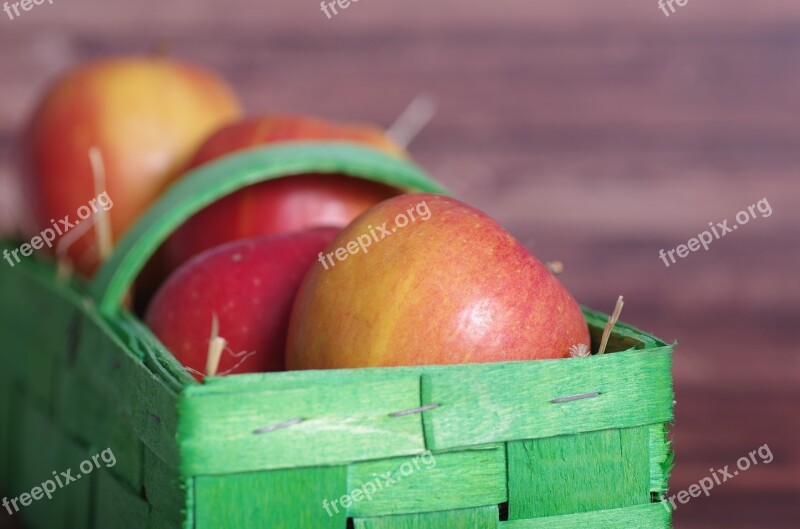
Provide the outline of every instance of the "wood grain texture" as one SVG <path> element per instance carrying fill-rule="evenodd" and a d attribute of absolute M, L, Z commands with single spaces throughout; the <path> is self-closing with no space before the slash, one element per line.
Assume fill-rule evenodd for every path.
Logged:
<path fill-rule="evenodd" d="M 132 491 L 119 482 L 107 471 L 101 469 L 92 474 L 92 479 L 96 480 L 96 485 L 93 490 L 94 496 L 92 501 L 93 513 L 92 519 L 95 527 L 105 527 L 123 529 L 140 529 L 146 526 L 150 509 L 146 501 L 136 491 Z"/>
<path fill-rule="evenodd" d="M 670 513 L 659 504 L 646 504 L 626 508 L 603 510 L 589 513 L 573 514 L 529 520 L 511 520 L 499 523 L 500 529 L 561 529 L 565 528 L 574 529 L 662 529 L 670 526 Z"/>
<path fill-rule="evenodd" d="M 83 313 L 79 322 L 81 328 L 74 366 L 62 373 L 59 397 L 56 401 L 57 419 L 62 426 L 76 437 L 88 439 L 101 448 L 111 447 L 120 460 L 119 468 L 113 471 L 125 477 L 133 488 L 141 489 L 142 444 L 159 455 L 161 459 L 176 467 L 178 454 L 174 439 L 177 428 L 177 396 L 148 370 L 141 361 L 125 351 L 99 320 L 96 313 Z"/>
<path fill-rule="evenodd" d="M 621 508 L 650 503 L 649 480 L 650 456 L 648 447 L 649 427 L 642 426 L 628 429 L 613 429 L 588 433 L 508 443 L 508 469 L 509 520 L 528 519 Z M 562 494 L 566 488 L 570 494 Z"/>
<path fill-rule="evenodd" d="M 347 477 L 347 467 L 311 467 L 309 468 L 278 470 L 267 472 L 256 472 L 225 476 L 202 476 L 195 479 L 196 509 L 196 529 L 215 529 L 225 527 L 245 529 L 312 527 L 322 529 L 343 529 L 346 524 L 346 510 L 331 506 L 327 511 L 323 506 L 324 499 L 330 502 L 339 499 L 346 489 Z"/>
<path fill-rule="evenodd" d="M 0 482 L 7 483 L 10 479 L 10 445 L 12 428 L 4 427 L 0 429 Z M 12 394 L 12 384 L 9 378 L 0 372 L 0 424 L 5 425 L 11 424 Z"/>
<path fill-rule="evenodd" d="M 53 292 L 42 285 L 50 280 L 37 273 L 37 268 L 18 265 L 15 270 L 5 266 L 0 273 L 4 277 L 3 300 L 0 316 L 7 333 L 3 338 L 12 349 L 1 353 L 9 359 L 6 371 L 12 382 L 26 380 L 31 398 L 44 408 L 49 406 L 57 389 L 53 377 L 62 371 L 66 362 L 67 350 L 65 338 L 68 334 L 73 304 L 77 296 L 73 293 L 67 293 L 65 289 L 57 289 L 46 302 L 38 295 L 45 291 Z M 52 322 L 52 332 L 43 332 L 43 322 Z"/>
<path fill-rule="evenodd" d="M 663 493 L 668 489 L 668 481 L 670 474 L 673 469 L 674 453 L 672 450 L 672 444 L 668 436 L 669 429 L 672 425 L 662 423 L 649 426 L 649 460 L 650 466 L 649 470 L 650 488 L 650 492 L 655 494 L 657 498 L 661 498 Z"/>
<path fill-rule="evenodd" d="M 448 528 L 471 529 L 498 529 L 498 507 L 494 505 L 484 507 L 438 512 L 371 518 L 355 518 L 354 523 L 355 529 L 429 529 Z"/>
<path fill-rule="evenodd" d="M 350 517 L 363 518 L 414 512 L 439 511 L 468 508 L 484 504 L 499 504 L 507 501 L 505 445 L 495 445 L 480 449 L 391 459 L 358 463 L 349 466 L 347 492 L 353 496 L 352 491 L 361 490 L 362 501 L 354 502 L 349 511 Z M 367 491 L 372 492 L 369 499 L 362 494 Z"/>
<path fill-rule="evenodd" d="M 423 413 L 427 445 L 435 450 L 518 439 L 530 439 L 596 430 L 646 425 L 671 420 L 673 397 L 670 370 L 671 346 L 649 350 L 622 352 L 593 357 L 519 363 L 483 364 L 466 372 L 448 371 L 423 375 L 422 394 L 424 404 L 443 404 L 438 408 Z M 594 393 L 599 395 L 574 401 L 553 403 L 554 399 Z"/>
<path fill-rule="evenodd" d="M 247 393 L 211 395 L 203 395 L 200 390 L 185 393 L 179 405 L 181 420 L 178 442 L 181 447 L 181 473 L 186 476 L 230 473 L 256 470 L 305 466 L 342 464 L 352 461 L 418 454 L 426 449 L 419 414 L 392 418 L 391 413 L 419 407 L 419 376 L 408 376 L 394 380 L 358 380 L 339 385 L 308 385 L 274 391 L 269 390 Z M 260 434 L 259 429 L 283 424 L 297 419 L 304 421 Z"/>
<path fill-rule="evenodd" d="M 31 493 L 33 487 L 43 487 L 43 483 L 49 480 L 55 489 L 50 499 L 44 496 L 13 515 L 18 519 L 24 517 L 37 526 L 58 529 L 66 529 L 88 525 L 94 500 L 92 482 L 95 478 L 91 475 L 78 477 L 80 463 L 95 454 L 87 445 L 67 436 L 51 419 L 48 413 L 29 402 L 25 404 L 23 399 L 17 398 L 15 416 L 19 429 L 13 440 L 12 454 L 16 480 L 12 481 L 19 490 Z M 71 475 L 78 480 L 68 484 L 60 473 L 54 478 L 54 469 L 61 471 L 71 470 Z"/>
<path fill-rule="evenodd" d="M 144 482 L 144 493 L 152 510 L 158 512 L 158 516 L 151 516 L 151 519 L 157 519 L 162 521 L 162 526 L 172 528 L 181 527 L 186 517 L 187 492 L 183 486 L 178 469 L 164 462 L 150 450 L 145 447 L 143 456 L 144 462 L 143 472 Z"/>

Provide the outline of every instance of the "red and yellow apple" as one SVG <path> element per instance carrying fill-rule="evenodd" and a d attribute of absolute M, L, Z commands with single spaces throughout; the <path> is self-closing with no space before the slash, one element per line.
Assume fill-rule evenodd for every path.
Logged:
<path fill-rule="evenodd" d="M 386 200 L 363 213 L 342 231 L 321 255 L 304 280 L 292 311 L 287 346 L 287 369 L 313 369 L 472 363 L 569 357 L 570 346 L 589 343 L 588 325 L 576 301 L 553 274 L 514 238 L 487 215 L 452 198 L 428 194 L 408 194 Z"/>
<path fill-rule="evenodd" d="M 287 177 L 261 183 L 239 191 L 202 210 L 170 237 L 163 247 L 163 265 L 169 271 L 206 249 L 229 241 L 311 228 L 317 226 L 345 226 L 355 217 L 369 207 L 399 193 L 397 189 L 381 184 L 342 175 L 325 175 L 312 174 Z M 335 140 L 361 143 L 397 156 L 403 156 L 403 150 L 391 141 L 381 129 L 367 125 L 338 124 L 301 116 L 274 115 L 261 118 L 251 118 L 224 127 L 206 141 L 189 164 L 190 169 L 222 156 L 244 149 L 278 142 Z"/>
<path fill-rule="evenodd" d="M 287 328 L 292 305 L 303 276 L 317 258 L 318 253 L 340 232 L 335 228 L 320 228 L 307 231 L 232 242 L 204 252 L 177 270 L 158 291 L 148 309 L 145 320 L 153 332 L 178 360 L 196 374 L 205 372 L 213 319 L 217 318 L 219 337 L 226 339 L 228 346 L 219 363 L 218 372 L 226 374 L 283 370 Z"/>
<path fill-rule="evenodd" d="M 240 116 L 240 106 L 230 88 L 221 78 L 206 70 L 165 58 L 125 57 L 89 63 L 67 73 L 45 94 L 29 124 L 24 141 L 24 181 L 36 231 L 51 225 L 51 219 L 61 219 L 68 214 L 73 221 L 77 209 L 91 200 L 96 194 L 92 168 L 88 154 L 90 147 L 97 147 L 103 159 L 106 173 L 106 190 L 114 206 L 108 212 L 114 239 L 120 237 L 176 176 L 204 139 L 213 131 Z M 89 276 L 99 263 L 93 232 L 80 237 L 69 249 L 69 256 L 78 270 Z"/>

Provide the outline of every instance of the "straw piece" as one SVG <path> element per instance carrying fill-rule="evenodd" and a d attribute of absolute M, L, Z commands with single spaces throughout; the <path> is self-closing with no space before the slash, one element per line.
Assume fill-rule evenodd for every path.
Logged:
<path fill-rule="evenodd" d="M 74 269 L 71 260 L 66 256 L 57 258 L 56 273 L 56 282 L 60 284 L 66 284 L 72 277 L 74 273 Z M 57 247 L 57 257 L 58 255 L 58 245 Z"/>
<path fill-rule="evenodd" d="M 431 96 L 422 94 L 413 99 L 408 106 L 388 129 L 386 134 L 402 147 L 407 147 L 420 132 L 421 132 L 434 116 L 436 111 L 436 105 L 435 101 Z"/>
<path fill-rule="evenodd" d="M 209 344 L 205 376 L 215 376 L 218 370 L 222 354 L 227 346 L 227 341 L 223 338 L 219 336 L 219 326 L 216 314 L 212 315 L 212 330 Z"/>
<path fill-rule="evenodd" d="M 113 250 L 113 245 L 110 218 L 107 211 L 102 208 L 95 212 L 95 233 L 99 255 L 100 262 L 105 262 L 111 254 Z M 102 154 L 98 147 L 92 146 L 89 150 L 89 156 L 92 167 L 95 194 L 96 198 L 106 192 L 106 174 Z"/>
<path fill-rule="evenodd" d="M 617 301 L 613 314 L 609 318 L 603 332 L 601 343 L 597 354 L 600 355 L 604 354 L 609 338 L 614 326 L 618 320 L 624 304 L 623 296 L 620 295 Z"/>

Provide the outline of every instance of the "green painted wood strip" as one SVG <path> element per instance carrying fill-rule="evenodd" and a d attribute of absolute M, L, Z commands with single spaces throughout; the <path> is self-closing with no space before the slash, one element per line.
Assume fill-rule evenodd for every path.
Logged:
<path fill-rule="evenodd" d="M 324 509 L 324 502 L 339 497 L 346 486 L 347 476 L 346 466 L 334 467 L 314 467 L 218 476 L 202 476 L 195 479 L 195 529 L 216 529 L 227 528 L 244 529 L 285 528 L 344 529 L 346 525 L 346 514 L 341 510 L 338 514 L 332 509 Z"/>
<path fill-rule="evenodd" d="M 10 422 L 14 427 L 9 436 L 7 451 L 7 479 L 1 485 L 5 492 L 22 491 L 28 485 L 22 479 L 24 474 L 23 453 L 26 440 L 24 434 L 28 421 L 26 413 L 29 406 L 26 395 L 20 386 L 14 383 L 11 387 L 11 400 L 13 404 L 10 410 Z"/>
<path fill-rule="evenodd" d="M 315 385 L 329 386 L 346 384 L 371 383 L 385 381 L 395 382 L 419 377 L 427 368 L 435 366 L 420 366 L 412 367 L 340 369 L 291 371 L 267 373 L 235 375 L 231 376 L 207 378 L 202 386 L 192 388 L 187 391 L 195 395 L 203 395 L 246 394 L 263 391 L 280 391 Z"/>
<path fill-rule="evenodd" d="M 104 314 L 113 314 L 119 309 L 122 299 L 138 273 L 160 245 L 172 232 L 195 213 L 215 201 L 241 188 L 258 182 L 290 175 L 312 173 L 328 174 L 339 173 L 386 183 L 398 187 L 446 194 L 445 189 L 431 179 L 409 161 L 396 158 L 372 149 L 345 142 L 295 142 L 288 144 L 250 149 L 234 155 L 227 156 L 196 169 L 173 185 L 152 208 L 148 210 L 120 242 L 112 256 L 95 276 L 90 289 Z"/>
<path fill-rule="evenodd" d="M 165 385 L 177 393 L 181 392 L 184 386 L 198 384 L 195 378 L 186 370 L 141 321 L 137 317 L 126 311 L 121 311 L 113 321 L 117 324 L 117 328 L 121 337 L 125 342 L 127 347 L 133 351 L 136 357 L 141 358 L 149 369 L 158 376 Z"/>
<path fill-rule="evenodd" d="M 56 516 L 52 516 L 50 523 L 40 526 L 49 529 L 56 529 L 60 527 L 64 529 L 70 529 L 86 527 L 90 526 L 92 507 L 92 482 L 90 478 L 85 479 L 81 478 L 78 482 L 69 484 L 55 493 L 50 503 L 45 507 L 49 513 L 60 513 Z M 60 472 L 70 468 L 79 467 L 80 463 L 89 457 L 90 453 L 85 446 L 77 444 L 72 440 L 61 435 L 57 428 L 55 434 L 49 441 L 49 447 L 59 452 L 59 468 L 50 469 Z M 57 507 L 53 502 L 61 502 L 61 506 Z M 61 525 L 53 524 L 56 520 Z M 98 452 L 92 452 L 93 456 Z"/>
<path fill-rule="evenodd" d="M 655 503 L 618 509 L 598 511 L 587 513 L 557 516 L 528 520 L 514 520 L 500 522 L 500 529 L 642 529 L 669 529 L 671 525 L 671 514 L 659 503 Z"/>
<path fill-rule="evenodd" d="M 422 455 L 356 463 L 349 466 L 347 491 L 340 500 L 350 504 L 349 515 L 355 517 L 368 517 L 415 512 L 439 511 L 502 503 L 507 501 L 505 445 L 494 445 L 480 449 L 435 454 L 428 452 Z"/>
<path fill-rule="evenodd" d="M 144 529 L 180 529 L 184 527 L 188 527 L 191 528 L 191 526 L 185 526 L 181 523 L 176 524 L 171 520 L 172 516 L 164 513 L 156 509 L 151 509 L 148 515 L 147 523 Z"/>
<path fill-rule="evenodd" d="M 74 436 L 83 438 L 87 441 L 102 445 L 110 442 L 111 432 L 110 421 L 130 419 L 130 410 L 125 404 L 123 391 L 125 382 L 122 364 L 138 362 L 122 352 L 123 347 L 116 339 L 110 330 L 103 328 L 103 324 L 85 310 L 81 309 L 75 326 L 73 346 L 69 361 L 62 374 L 59 390 L 59 397 L 55 403 L 56 415 L 60 424 Z"/>
<path fill-rule="evenodd" d="M 419 407 L 419 377 L 410 376 L 391 380 L 332 385 L 312 385 L 287 389 L 239 394 L 205 395 L 200 386 L 187 388 L 179 404 L 181 419 L 178 436 L 181 452 L 181 471 L 183 476 L 232 473 L 253 470 L 346 463 L 352 461 L 416 454 L 425 451 L 420 414 L 392 417 L 391 413 Z M 299 419 L 304 422 L 276 428 Z"/>
<path fill-rule="evenodd" d="M 53 393 L 66 360 L 68 344 L 66 339 L 73 311 L 72 306 L 76 296 L 67 292 L 42 273 L 41 264 L 33 260 L 16 265 L 13 269 L 5 266 L 0 270 L 3 298 L 0 304 L 0 334 L 4 339 L 4 351 L 0 353 L 4 365 L 12 379 L 24 381 L 32 398 L 37 400 L 42 406 L 49 407 L 53 399 Z"/>
<path fill-rule="evenodd" d="M 124 364 L 133 365 L 138 361 L 130 357 L 108 327 L 92 315 L 91 304 L 82 303 L 71 308 L 70 328 L 61 333 L 63 341 L 68 344 L 64 353 L 64 365 L 58 378 L 57 397 L 54 403 L 55 418 L 64 430 L 74 437 L 81 439 L 98 450 L 111 448 L 119 461 L 112 472 L 126 480 L 132 488 L 137 489 L 142 487 L 141 468 L 142 464 L 141 443 L 131 421 L 131 411 L 124 397 L 126 378 Z M 138 396 L 130 395 L 129 400 L 138 400 Z"/>
<path fill-rule="evenodd" d="M 142 442 L 164 460 L 177 467 L 178 452 L 175 440 L 177 429 L 177 393 L 168 386 L 138 358 L 131 353 L 131 347 L 124 345 L 124 333 L 115 333 L 106 326 L 91 307 L 81 307 L 78 329 L 79 338 L 72 363 L 62 374 L 56 413 L 59 424 L 74 436 L 85 439 L 94 446 L 112 447 L 120 462 L 115 473 L 124 477 L 132 488 L 141 488 Z"/>
<path fill-rule="evenodd" d="M 649 445 L 650 455 L 650 491 L 660 495 L 667 492 L 668 487 L 668 480 L 673 464 L 673 455 L 671 443 L 668 438 L 667 427 L 667 423 L 659 423 L 650 427 Z"/>
<path fill-rule="evenodd" d="M 18 502 L 19 512 L 14 514 L 16 518 L 25 520 L 30 528 L 69 529 L 76 527 L 85 527 L 88 520 L 90 505 L 89 489 L 90 479 L 81 478 L 72 483 L 60 485 L 53 477 L 53 471 L 60 472 L 71 469 L 71 475 L 77 477 L 79 464 L 87 458 L 88 450 L 65 436 L 50 419 L 49 415 L 30 402 L 26 404 L 23 400 L 19 404 L 25 419 L 22 428 L 17 431 L 20 442 L 16 470 L 14 490 L 8 491 L 10 496 L 21 500 L 21 494 L 31 494 L 34 487 L 42 487 L 42 483 L 49 481 L 53 488 L 50 500 L 44 494 L 43 489 L 37 492 L 42 498 L 24 507 Z"/>
<path fill-rule="evenodd" d="M 3 489 L 2 485 L 8 482 L 10 478 L 10 446 L 12 434 L 17 431 L 18 426 L 11 424 L 12 416 L 12 384 L 9 377 L 5 376 L 4 372 L 0 369 L 0 489 Z"/>
<path fill-rule="evenodd" d="M 184 515 L 183 529 L 197 529 L 196 518 L 196 508 L 197 504 L 196 499 L 196 479 L 192 477 L 193 478 L 182 478 L 182 484 L 186 493 L 185 500 L 185 505 L 186 509 Z"/>
<path fill-rule="evenodd" d="M 617 353 L 598 357 L 524 363 L 508 363 L 429 367 L 422 370 L 423 380 L 430 379 L 440 394 L 422 392 L 426 403 L 447 403 L 421 414 L 431 425 L 426 424 L 429 446 L 440 448 L 436 420 L 444 421 L 446 448 L 500 442 L 511 439 L 556 435 L 591 430 L 648 424 L 668 419 L 671 415 L 670 346 L 664 346 L 652 350 Z M 199 435 L 191 432 L 208 431 L 227 442 L 230 438 L 229 423 L 224 422 L 237 402 L 259 402 L 261 407 L 240 406 L 234 422 L 250 424 L 252 429 L 305 416 L 298 411 L 289 411 L 269 417 L 263 417 L 263 410 L 280 400 L 286 410 L 285 392 L 307 393 L 313 384 L 334 388 L 367 384 L 382 385 L 381 376 L 395 384 L 403 384 L 403 372 L 413 376 L 420 368 L 402 368 L 303 373 L 287 376 L 261 377 L 245 386 L 248 391 L 237 391 L 231 385 L 190 387 L 185 393 L 187 409 L 184 440 L 195 438 L 194 445 L 183 448 L 189 459 L 205 462 L 205 467 L 186 466 L 186 475 L 208 472 L 210 444 L 201 442 Z M 251 460 L 234 462 L 236 471 L 282 466 L 275 458 L 282 457 L 281 449 Z M 269 440 L 281 444 L 285 440 L 298 452 L 298 442 L 311 443 L 310 437 L 286 433 L 299 430 L 295 425 Z M 557 404 L 548 402 L 556 397 L 583 393 L 600 389 L 603 394 L 597 398 Z M 306 464 L 340 463 L 349 459 L 326 450 L 329 461 L 322 460 L 323 454 L 315 451 L 314 459 Z M 244 434 L 245 428 L 238 426 L 240 432 L 233 436 L 236 442 L 251 447 L 264 447 Z M 498 408 L 487 414 L 480 413 L 491 399 Z M 353 461 L 376 458 L 364 453 L 360 457 L 349 454 Z M 224 463 L 214 460 L 215 473 L 224 471 Z M 637 402 L 636 408 L 630 411 L 628 402 Z M 201 405 L 200 401 L 214 403 L 210 406 Z M 476 392 L 464 392 L 465 386 Z"/>
<path fill-rule="evenodd" d="M 127 354 L 108 328 L 102 325 L 94 315 L 89 307 L 81 307 L 80 311 L 75 311 L 74 351 L 73 356 L 60 376 L 59 397 L 55 405 L 56 418 L 61 428 L 75 438 L 81 439 L 97 452 L 110 448 L 118 461 L 109 471 L 123 481 L 133 490 L 140 490 L 143 485 L 142 471 L 143 459 L 143 449 L 141 437 L 134 423 L 134 410 L 140 406 L 140 397 L 130 390 L 130 373 L 135 372 L 142 363 Z"/>
<path fill-rule="evenodd" d="M 135 338 L 126 336 L 124 332 L 115 333 L 102 327 L 102 321 L 93 310 L 88 316 L 92 318 L 82 334 L 82 341 L 79 355 L 82 373 L 91 370 L 93 379 L 104 381 L 104 393 L 113 399 L 121 416 L 131 424 L 133 429 L 145 445 L 163 460 L 177 467 L 178 455 L 175 440 L 178 421 L 177 408 L 178 394 L 173 388 L 169 387 L 162 376 L 148 367 L 140 356 L 141 352 L 134 348 Z M 93 366 L 84 365 L 90 361 Z"/>
<path fill-rule="evenodd" d="M 645 504 L 651 501 L 650 488 L 652 454 L 650 450 L 650 437 L 651 429 L 649 425 L 622 429 L 618 430 L 620 441 L 620 454 L 619 459 L 622 463 L 621 472 L 621 481 L 617 481 L 616 490 L 613 495 L 617 506 L 621 507 L 639 504 Z M 625 483 L 624 490 L 619 483 Z"/>
<path fill-rule="evenodd" d="M 123 529 L 141 529 L 146 526 L 150 509 L 145 499 L 134 493 L 118 481 L 107 471 L 101 469 L 94 472 L 91 477 L 97 482 L 94 489 L 95 497 L 93 502 L 94 510 L 94 527 L 98 529 L 104 528 Z"/>
<path fill-rule="evenodd" d="M 495 504 L 475 508 L 416 514 L 411 514 L 369 518 L 354 518 L 354 529 L 497 529 L 499 517 L 498 508 Z"/>
<path fill-rule="evenodd" d="M 22 300 L 19 304 L 1 303 L 0 310 L 5 314 L 16 314 L 16 319 L 1 318 L 3 329 L 12 329 L 17 339 L 16 350 L 38 350 L 43 358 L 51 360 L 59 369 L 50 376 L 40 365 L 38 377 L 30 375 L 30 364 L 16 381 L 33 391 L 16 400 L 21 403 L 31 398 L 38 402 L 44 400 L 45 395 L 37 390 L 37 384 L 54 388 L 56 395 L 53 400 L 58 421 L 72 436 L 83 439 L 99 450 L 111 446 L 119 462 L 111 471 L 123 477 L 131 488 L 141 487 L 141 446 L 137 432 L 129 425 L 137 411 L 144 428 L 151 428 L 151 420 L 141 420 L 149 399 L 143 399 L 131 384 L 144 377 L 129 377 L 121 372 L 126 360 L 130 369 L 136 362 L 103 322 L 86 314 L 92 310 L 73 289 L 55 282 L 45 266 L 32 260 L 9 273 L 0 274 L 5 283 L 14 284 L 21 292 L 13 298 Z M 177 420 L 173 420 L 173 434 L 166 434 L 166 445 L 171 447 L 173 458 L 177 459 L 177 450 L 173 443 Z M 38 326 L 42 320 L 54 323 L 55 328 L 44 334 Z M 173 394 L 166 407 L 174 417 L 177 398 Z M 150 373 L 145 378 L 145 385 L 157 384 Z M 77 332 L 70 326 L 76 314 L 79 328 Z M 18 438 L 20 450 L 28 445 L 22 438 Z M 26 473 L 24 468 L 17 468 L 21 473 L 16 480 L 23 479 Z M 51 429 L 50 444 L 59 431 Z M 9 450 L 3 451 L 5 461 Z M 85 348 L 81 352 L 79 340 Z M 61 309 L 62 315 L 53 313 Z M 26 303 L 30 299 L 39 301 Z M 154 393 L 146 390 L 145 395 Z"/>
<path fill-rule="evenodd" d="M 49 418 L 47 412 L 43 410 L 25 394 L 24 400 L 17 401 L 24 419 L 20 424 L 20 428 L 17 432 L 19 444 L 14 467 L 15 479 L 15 487 L 10 493 L 17 497 L 23 493 L 30 492 L 33 486 L 40 484 L 52 476 L 52 471 L 59 468 L 58 455 L 57 450 L 49 449 L 57 432 Z M 47 521 L 47 513 L 42 510 L 41 505 L 34 504 L 26 507 L 20 506 L 20 513 L 14 515 L 40 526 L 42 521 Z M 73 461 L 70 466 L 77 462 Z"/>
<path fill-rule="evenodd" d="M 92 493 L 92 482 L 89 478 L 78 483 L 70 485 L 69 490 L 69 495 L 63 499 L 65 505 L 63 517 L 61 519 L 63 529 L 87 528 L 91 526 L 93 502 L 94 500 Z M 41 529 L 55 529 L 55 526 L 46 526 Z"/>
<path fill-rule="evenodd" d="M 97 387 L 97 380 L 93 378 L 88 378 L 71 369 L 62 379 L 56 411 L 59 417 L 58 423 L 71 437 L 83 439 L 87 444 L 92 443 L 109 446 L 110 440 L 110 427 L 111 417 L 117 415 L 116 403 L 118 396 L 101 387 Z M 131 434 L 135 436 L 135 432 L 131 428 Z"/>
<path fill-rule="evenodd" d="M 54 388 L 58 388 L 58 382 L 68 360 L 71 332 L 76 312 L 70 299 L 54 295 L 51 289 L 45 287 L 45 291 L 38 288 L 35 294 L 32 290 L 25 291 L 33 302 L 32 311 L 23 315 L 28 325 L 18 331 L 27 335 L 28 343 L 24 355 L 28 363 L 26 382 L 32 397 L 52 407 Z"/>
<path fill-rule="evenodd" d="M 157 454 L 159 458 L 177 468 L 179 456 L 176 440 L 178 428 L 178 396 L 142 363 L 128 359 L 122 363 L 121 370 L 125 373 L 124 402 L 129 410 L 133 428 L 145 446 Z"/>
<path fill-rule="evenodd" d="M 144 490 L 152 509 L 158 511 L 163 521 L 172 527 L 180 527 L 185 517 L 186 505 L 186 492 L 182 485 L 178 470 L 163 461 L 149 449 L 145 448 L 144 453 Z"/>
<path fill-rule="evenodd" d="M 644 425 L 667 421 L 672 418 L 671 345 L 654 349 L 626 352 L 581 358 L 478 365 L 466 372 L 456 370 L 425 373 L 422 377 L 422 399 L 424 405 L 437 404 L 441 406 L 423 413 L 427 446 L 434 450 L 522 439 L 532 439 L 597 430 Z M 599 391 L 599 396 L 566 402 L 552 403 L 557 398 L 594 393 Z"/>
<path fill-rule="evenodd" d="M 108 436 L 107 441 L 93 441 L 92 446 L 96 454 L 107 449 L 111 450 L 116 459 L 115 467 L 108 469 L 115 477 L 124 482 L 134 490 L 141 490 L 144 485 L 143 468 L 143 456 L 144 446 L 131 421 L 129 416 L 121 413 L 115 415 L 107 409 Z"/>
<path fill-rule="evenodd" d="M 55 437 L 57 432 L 45 412 L 25 395 L 25 400 L 17 401 L 25 420 L 21 423 L 17 432 L 19 444 L 18 451 L 15 457 L 13 488 L 8 492 L 11 497 L 18 498 L 24 493 L 30 493 L 33 487 L 52 477 L 52 470 L 63 470 L 81 462 L 83 458 L 70 462 L 66 467 L 58 461 L 58 446 L 51 448 L 51 442 L 59 440 Z M 59 520 L 63 503 L 63 496 L 59 495 L 55 502 L 40 500 L 27 506 L 18 503 L 19 511 L 15 511 L 14 516 L 35 528 L 54 527 L 62 526 Z"/>
<path fill-rule="evenodd" d="M 628 429 L 601 431 L 508 443 L 508 466 L 509 520 L 536 518 L 645 504 L 650 501 L 649 484 L 649 426 Z"/>
<path fill-rule="evenodd" d="M 94 405 L 83 408 L 89 413 L 79 415 L 73 426 L 92 425 L 94 434 L 91 441 L 85 441 L 93 455 L 108 449 L 113 453 L 116 462 L 110 472 L 132 489 L 139 490 L 143 486 L 142 467 L 142 442 L 126 417 L 115 415 L 106 407 L 97 405 L 98 395 L 90 392 L 81 394 L 89 398 L 82 402 L 90 402 Z M 68 432 L 71 437 L 75 439 L 75 432 L 59 424 L 59 431 Z M 101 421 L 96 414 L 104 414 Z M 76 393 L 70 393 L 70 397 L 75 397 Z"/>
<path fill-rule="evenodd" d="M 617 322 L 609 339 L 606 352 L 615 352 L 624 351 L 630 349 L 651 349 L 664 346 L 669 344 L 651 335 L 622 322 Z M 592 350 L 596 351 L 609 316 L 603 313 L 594 311 L 586 307 L 582 307 L 583 312 L 589 326 L 591 340 L 592 340 Z"/>
<path fill-rule="evenodd" d="M 24 379 L 24 363 L 15 355 L 15 351 L 25 351 L 27 338 L 20 331 L 22 325 L 21 314 L 25 312 L 14 306 L 14 300 L 25 300 L 22 294 L 22 287 L 25 280 L 18 271 L 3 265 L 0 269 L 0 292 L 2 296 L 0 300 L 0 336 L 3 340 L 4 345 L 0 350 L 0 360 L 4 366 L 3 375 L 9 383 Z M 29 302 L 22 301 L 23 305 Z M 36 295 L 32 293 L 28 295 Z"/>
<path fill-rule="evenodd" d="M 12 380 L 25 380 L 27 384 L 29 378 L 34 378 L 33 384 L 45 386 L 52 382 L 52 376 L 43 376 L 36 368 L 36 364 L 26 358 L 28 352 L 32 350 L 38 361 L 43 361 L 50 365 L 51 360 L 42 356 L 54 356 L 64 348 L 59 332 L 43 332 L 43 324 L 47 319 L 47 314 L 41 312 L 42 308 L 49 311 L 54 304 L 62 310 L 65 305 L 79 303 L 84 296 L 85 289 L 79 281 L 75 280 L 64 282 L 55 280 L 55 270 L 51 263 L 31 257 L 13 267 L 5 266 L 0 267 L 0 333 L 4 340 L 5 347 L 0 351 L 0 359 L 4 360 L 4 369 Z M 32 340 L 39 344 L 56 346 L 56 351 L 42 350 L 30 346 Z M 49 396 L 47 387 L 42 391 L 36 390 L 43 403 L 47 403 Z"/>
<path fill-rule="evenodd" d="M 248 391 L 282 387 L 289 387 L 293 384 L 352 381 L 362 377 L 366 380 L 376 377 L 388 376 L 392 373 L 399 375 L 433 373 L 445 371 L 469 370 L 480 365 L 467 365 L 398 367 L 388 368 L 365 368 L 355 369 L 294 371 L 275 373 L 264 373 L 206 378 L 204 384 L 207 392 L 233 392 Z M 654 349 L 668 345 L 653 336 L 622 323 L 617 323 L 609 341 L 609 350 Z M 583 312 L 589 325 L 592 335 L 600 336 L 607 320 L 608 315 L 584 307 Z"/>

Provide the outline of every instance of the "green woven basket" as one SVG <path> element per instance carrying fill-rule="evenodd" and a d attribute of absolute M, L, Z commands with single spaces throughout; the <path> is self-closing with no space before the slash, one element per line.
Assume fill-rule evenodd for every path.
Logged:
<path fill-rule="evenodd" d="M 120 307 L 126 292 L 150 255 L 173 230 L 200 208 L 248 184 L 298 173 L 344 173 L 421 191 L 444 192 L 412 164 L 348 144 L 298 144 L 251 150 L 205 166 L 177 184 L 141 219 L 90 285 L 58 281 L 52 264 L 30 259 L 14 267 L 0 265 L 0 360 L 0 489 L 17 497 L 70 469 L 81 477 L 13 514 L 35 529 L 267 529 L 450 529 L 552 529 L 556 528 L 661 529 L 670 527 L 670 513 L 657 501 L 665 490 L 671 462 L 665 426 L 672 418 L 673 396 L 670 373 L 672 346 L 623 324 L 615 326 L 606 355 L 560 360 L 483 364 L 272 373 L 213 378 L 197 384 L 134 315 Z M 586 310 L 595 349 L 607 316 Z M 90 456 L 111 450 L 115 463 L 109 465 Z"/>

